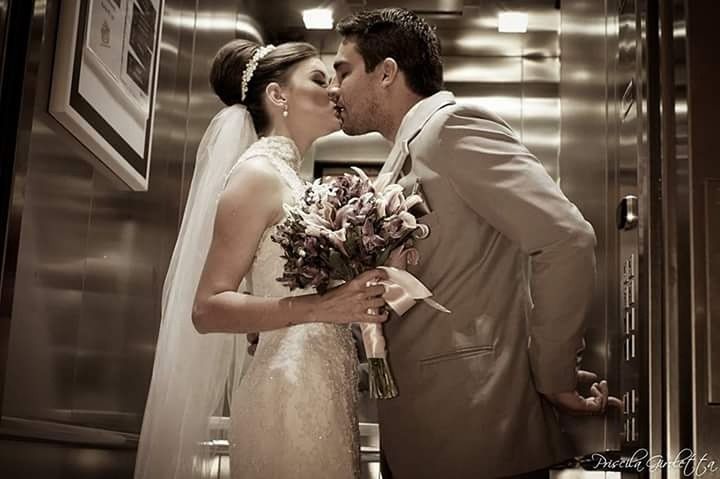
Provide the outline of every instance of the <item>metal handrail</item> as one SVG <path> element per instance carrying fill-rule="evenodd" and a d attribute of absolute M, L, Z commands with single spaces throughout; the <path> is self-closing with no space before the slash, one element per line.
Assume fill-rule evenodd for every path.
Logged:
<path fill-rule="evenodd" d="M 0 420 L 0 439 L 21 440 L 35 442 L 47 442 L 76 445 L 89 446 L 97 448 L 120 449 L 137 449 L 139 438 L 138 434 L 115 431 L 104 429 L 40 420 L 3 416 Z M 218 456 L 229 456 L 229 442 L 224 439 L 215 439 L 202 444 L 212 449 L 213 453 Z M 380 462 L 380 449 L 376 446 L 361 446 L 361 461 L 365 463 L 372 462 Z M 216 418 L 214 425 L 221 430 L 227 425 L 227 421 L 220 421 L 225 418 Z M 368 432 L 378 426 L 374 424 L 361 423 L 361 429 Z"/>
<path fill-rule="evenodd" d="M 139 435 L 131 433 L 110 430 L 41 420 L 3 416 L 0 420 L 0 438 L 18 440 L 48 442 L 90 446 L 100 448 L 125 449 L 137 449 Z"/>

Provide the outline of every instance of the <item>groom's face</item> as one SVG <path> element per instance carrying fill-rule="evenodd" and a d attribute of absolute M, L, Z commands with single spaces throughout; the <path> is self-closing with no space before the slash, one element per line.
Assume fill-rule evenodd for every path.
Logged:
<path fill-rule="evenodd" d="M 378 89 L 379 82 L 377 70 L 367 73 L 364 61 L 356 46 L 355 42 L 345 39 L 340 45 L 334 61 L 335 76 L 329 90 L 330 99 L 336 104 L 336 113 L 342 124 L 343 131 L 349 135 L 358 135 L 380 130 L 378 122 L 381 117 L 379 110 Z"/>

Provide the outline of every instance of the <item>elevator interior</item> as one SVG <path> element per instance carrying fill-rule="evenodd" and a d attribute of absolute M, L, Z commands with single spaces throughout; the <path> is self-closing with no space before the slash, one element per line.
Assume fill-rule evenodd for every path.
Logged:
<path fill-rule="evenodd" d="M 718 4 L 702 0 L 444 0 L 333 0 L 322 4 L 334 9 L 336 19 L 361 8 L 400 6 L 416 10 L 436 26 L 443 45 L 446 86 L 463 102 L 481 103 L 504 117 L 595 228 L 598 241 L 597 291 L 589 316 L 582 366 L 609 380 L 611 393 L 624 400 L 625 408 L 602 417 L 562 418 L 583 459 L 562 477 L 579 477 L 582 466 L 602 475 L 610 468 L 627 477 L 681 477 L 681 469 L 666 468 L 644 473 L 600 463 L 591 453 L 602 452 L 609 458 L 627 457 L 640 450 L 673 458 L 686 447 L 720 461 L 720 404 L 719 259 L 720 175 L 711 143 L 713 104 L 711 85 L 719 80 L 707 48 L 713 41 L 711 18 L 718 18 Z M 332 31 L 306 30 L 299 11 L 319 6 L 313 0 L 165 0 L 150 187 L 147 193 L 125 192 L 47 112 L 52 65 L 59 0 L 0 0 L 3 58 L 2 83 L 3 123 L 16 126 L 3 132 L 2 180 L 7 189 L 0 317 L 0 476 L 8 477 L 81 478 L 87 477 L 130 478 L 158 331 L 162 284 L 192 175 L 195 153 L 206 124 L 220 106 L 207 83 L 208 64 L 220 44 L 241 36 L 275 43 L 297 39 L 313 43 L 330 65 L 339 39 Z M 306 157 L 304 173 L 308 178 L 352 163 L 376 169 L 390 147 L 376 134 L 351 139 L 339 132 L 317 142 Z M 366 399 L 362 410 L 366 477 L 377 477 L 377 441 L 373 403 Z M 498 33 L 497 14 L 510 9 L 529 13 L 527 33 Z M 227 460 L 220 446 L 214 477 L 223 476 Z"/>

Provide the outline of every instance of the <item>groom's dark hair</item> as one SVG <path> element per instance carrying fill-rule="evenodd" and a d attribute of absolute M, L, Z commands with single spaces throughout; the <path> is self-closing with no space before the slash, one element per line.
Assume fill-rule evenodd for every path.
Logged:
<path fill-rule="evenodd" d="M 338 33 L 349 40 L 354 41 L 360 54 L 363 58 L 367 73 L 371 72 L 380 62 L 389 57 L 396 61 L 400 70 L 404 72 L 408 85 L 413 92 L 424 97 L 430 96 L 440 90 L 443 84 L 443 72 L 440 42 L 433 28 L 429 24 L 412 12 L 402 8 L 385 8 L 359 12 L 340 21 L 336 27 Z"/>

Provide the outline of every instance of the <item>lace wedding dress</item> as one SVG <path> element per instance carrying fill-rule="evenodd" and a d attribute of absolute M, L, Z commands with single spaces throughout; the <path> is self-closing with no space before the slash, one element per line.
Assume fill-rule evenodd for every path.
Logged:
<path fill-rule="evenodd" d="M 231 475 L 233 479 L 348 479 L 359 477 L 359 435 L 356 411 L 357 393 L 357 361 L 349 326 L 323 323 L 309 323 L 261 333 L 259 343 L 253 359 L 239 386 L 233 393 L 231 405 L 230 454 Z M 258 296 L 277 297 L 310 293 L 311 291 L 291 291 L 276 280 L 282 273 L 284 261 L 281 257 L 282 249 L 269 238 L 274 228 L 270 227 L 262 235 L 253 264 L 245 279 L 250 293 Z M 297 174 L 300 158 L 293 141 L 284 137 L 267 137 L 259 140 L 244 153 L 237 164 L 252 157 L 261 157 L 272 165 L 296 198 L 300 198 L 306 186 Z"/>

